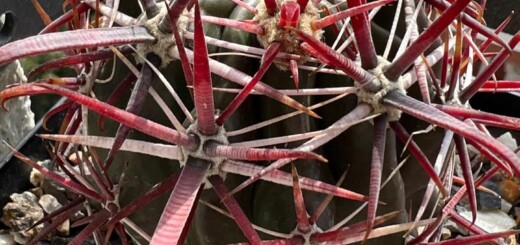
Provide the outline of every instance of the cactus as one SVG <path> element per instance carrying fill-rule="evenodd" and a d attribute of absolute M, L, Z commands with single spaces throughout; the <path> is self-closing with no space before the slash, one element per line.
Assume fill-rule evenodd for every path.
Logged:
<path fill-rule="evenodd" d="M 517 81 L 493 81 L 493 74 L 507 59 L 520 39 L 517 34 L 507 43 L 497 35 L 508 20 L 493 33 L 480 20 L 484 6 L 468 0 L 383 1 L 267 0 L 260 1 L 184 0 L 158 2 L 147 0 L 122 4 L 118 1 L 74 0 L 64 2 L 69 10 L 57 19 L 48 21 L 40 34 L 0 46 L 0 65 L 25 57 L 62 50 L 67 56 L 43 64 L 30 73 L 31 78 L 43 71 L 65 66 L 73 67 L 78 76 L 36 80 L 30 83 L 11 87 L 0 92 L 2 106 L 10 99 L 25 95 L 56 94 L 67 98 L 65 105 L 50 111 L 48 117 L 61 110 L 67 110 L 60 134 L 39 136 L 56 142 L 53 154 L 58 167 L 69 173 L 66 177 L 44 168 L 16 151 L 16 156 L 57 183 L 79 194 L 79 198 L 42 220 L 57 225 L 79 209 L 86 200 L 100 207 L 79 223 L 87 225 L 70 243 L 79 244 L 92 235 L 98 243 L 107 242 L 114 231 L 127 244 L 129 233 L 133 239 L 154 244 L 348 244 L 361 241 L 391 244 L 404 242 L 403 233 L 421 226 L 428 227 L 408 240 L 410 244 L 439 242 L 438 232 L 448 219 L 472 231 L 470 236 L 443 241 L 447 244 L 484 242 L 515 234 L 514 230 L 489 234 L 473 225 L 477 213 L 476 188 L 500 171 L 513 176 L 520 176 L 520 160 L 513 151 L 489 134 L 487 126 L 517 130 L 519 119 L 475 110 L 467 102 L 477 92 L 518 90 Z M 478 149 L 480 156 L 493 162 L 491 169 L 474 179 L 467 144 Z M 92 174 L 92 180 L 73 170 L 66 156 L 75 150 L 85 154 L 80 165 Z M 452 196 L 454 152 L 458 154 L 464 185 Z M 467 193 L 473 220 L 463 220 L 454 208 Z M 440 197 L 435 218 L 427 219 L 425 213 L 435 200 L 432 196 Z M 411 137 L 410 133 L 430 126 L 438 128 L 433 133 Z M 126 15 L 124 8 L 140 6 L 142 14 L 137 16 Z M 392 23 L 387 31 L 373 19 L 380 10 L 379 19 Z M 47 236 L 52 230 L 50 226 L 32 240 L 32 245 Z M 486 66 L 479 73 L 472 69 L 478 59 Z M 500 48 L 498 53 L 485 53 L 491 43 Z M 479 33 L 487 40 L 479 46 L 474 42 Z M 403 146 L 412 157 L 398 156 Z M 43 20 L 47 20 L 44 10 L 35 5 Z M 68 31 L 57 31 L 60 26 L 68 26 Z M 408 162 L 404 170 L 398 162 Z M 413 207 L 405 206 L 413 199 Z M 414 222 L 406 222 L 414 214 Z M 415 213 L 407 214 L 410 207 Z"/>

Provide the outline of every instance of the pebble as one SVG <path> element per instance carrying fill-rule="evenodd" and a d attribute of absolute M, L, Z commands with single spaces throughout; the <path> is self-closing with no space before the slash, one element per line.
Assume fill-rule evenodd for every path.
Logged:
<path fill-rule="evenodd" d="M 16 244 L 13 236 L 10 234 L 6 232 L 0 231 L 0 245 L 14 245 Z"/>
<path fill-rule="evenodd" d="M 62 207 L 62 206 L 54 196 L 48 194 L 44 194 L 46 195 L 41 196 L 39 200 L 40 205 L 47 214 L 49 214 L 57 210 Z M 56 228 L 57 234 L 60 236 L 67 236 L 69 235 L 70 227 L 70 220 L 66 220 L 66 221 Z"/>
<path fill-rule="evenodd" d="M 506 231 L 516 226 L 516 222 L 509 215 L 505 213 L 500 210 L 489 210 L 483 211 L 479 210 L 477 213 L 477 218 L 475 224 L 476 225 L 485 231 L 489 233 L 493 233 Z M 461 216 L 468 220 L 472 220 L 471 216 L 472 216 L 470 211 L 460 212 Z"/>
<path fill-rule="evenodd" d="M 43 224 L 41 224 L 32 229 L 28 229 L 36 222 L 44 217 L 43 209 L 38 205 L 38 197 L 32 193 L 27 191 L 21 194 L 14 193 L 9 197 L 14 201 L 7 204 L 3 207 L 3 214 L 1 221 L 10 228 L 15 241 L 20 244 L 24 244 L 26 243 L 43 229 Z"/>

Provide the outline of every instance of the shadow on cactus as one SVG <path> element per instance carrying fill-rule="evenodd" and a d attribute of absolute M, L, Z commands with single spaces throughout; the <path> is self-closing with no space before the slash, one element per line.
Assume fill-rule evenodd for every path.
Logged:
<path fill-rule="evenodd" d="M 253 5 L 237 0 L 231 2 L 254 17 L 248 20 L 201 15 L 198 1 L 184 0 L 157 3 L 153 0 L 139 0 L 143 14 L 136 19 L 119 11 L 119 1 L 65 1 L 70 10 L 52 22 L 38 35 L 0 46 L 0 65 L 19 58 L 62 50 L 66 57 L 43 64 L 30 73 L 31 77 L 38 73 L 63 66 L 74 68 L 78 76 L 39 80 L 0 91 L 1 103 L 20 95 L 57 94 L 68 98 L 68 102 L 48 113 L 49 117 L 62 110 L 67 110 L 59 135 L 40 135 L 46 139 L 56 141 L 53 154 L 58 165 L 69 177 L 64 177 L 42 167 L 17 152 L 17 157 L 41 171 L 46 177 L 82 196 L 40 221 L 53 223 L 31 242 L 36 243 L 83 206 L 87 199 L 100 205 L 98 211 L 78 222 L 87 226 L 70 243 L 79 245 L 92 234 L 98 243 L 106 243 L 114 230 L 125 244 L 129 242 L 126 232 L 131 230 L 152 244 L 184 244 L 199 202 L 221 214 L 221 219 L 232 218 L 242 232 L 244 240 L 252 244 L 348 244 L 386 235 L 411 231 L 419 226 L 428 227 L 408 242 L 411 244 L 433 243 L 448 244 L 485 242 L 518 233 L 510 231 L 488 234 L 474 224 L 477 212 L 475 188 L 501 170 L 513 176 L 520 176 L 520 160 L 513 151 L 490 135 L 486 126 L 518 130 L 519 119 L 473 110 L 467 102 L 476 92 L 497 91 L 519 88 L 517 82 L 493 81 L 493 73 L 505 62 L 520 39 L 517 35 L 507 44 L 496 35 L 507 21 L 493 33 L 477 20 L 486 7 L 467 0 L 446 1 L 440 0 L 415 1 L 387 0 L 370 2 L 353 0 L 334 5 L 327 1 L 264 0 Z M 310 159 L 309 165 L 328 161 L 315 151 L 350 128 L 368 120 L 373 122 L 373 135 L 364 135 L 372 139 L 370 175 L 355 177 L 369 180 L 368 196 L 341 187 L 342 177 L 335 186 L 325 179 L 299 176 L 295 163 L 291 164 L 291 174 L 279 169 L 297 159 Z M 378 207 L 386 201 L 380 199 L 385 152 L 395 152 L 397 148 L 384 149 L 394 133 L 429 176 L 430 181 L 414 222 L 374 228 L 399 215 L 405 215 L 402 210 L 378 216 Z M 119 204 L 120 184 L 107 175 L 119 151 L 136 152 L 180 161 L 181 169 L 127 205 Z M 244 209 L 248 204 L 239 203 L 234 195 L 260 179 L 293 188 L 290 199 L 294 204 L 294 230 L 288 234 L 256 226 Z M 356 94 L 358 104 L 326 128 L 247 141 L 229 140 L 233 137 L 256 131 L 299 115 L 319 121 L 321 117 L 314 111 L 349 94 Z M 230 130 L 234 115 L 255 94 L 260 94 L 294 111 L 234 130 Z M 400 122 L 402 112 L 446 130 L 434 165 Z M 317 221 L 333 200 L 332 196 L 363 202 L 367 208 L 365 221 L 344 226 L 350 220 L 350 216 L 330 227 L 320 227 Z M 154 233 L 150 235 L 127 217 L 168 191 L 172 191 Z M 371 20 L 383 6 L 395 4 L 397 9 L 384 53 L 378 55 L 372 37 Z M 119 83 L 105 102 L 97 100 L 92 88 L 112 79 L 100 79 L 101 71 L 112 69 L 109 61 L 115 62 L 116 56 L 132 72 Z M 202 22 L 233 28 L 256 35 L 262 48 L 207 37 Z M 209 56 L 207 44 L 234 51 L 224 54 L 260 58 L 260 66 L 252 76 Z M 308 88 L 301 84 L 301 70 L 335 75 L 355 80 L 354 86 Z M 193 113 L 163 74 L 170 63 L 179 62 L 194 105 Z M 89 135 L 87 109 L 100 115 L 98 125 L 102 128 L 106 117 L 120 124 L 113 137 Z M 274 62 L 275 69 L 289 70 L 294 89 L 278 89 L 261 81 Z M 475 181 L 468 154 L 468 143 L 496 165 Z M 448 218 L 471 231 L 471 236 L 439 242 L 436 233 Z M 140 116 L 149 93 L 171 124 L 167 126 Z M 454 162 L 446 158 L 456 150 L 460 159 L 464 186 L 451 197 Z M 81 166 L 92 172 L 92 181 L 73 169 L 66 158 L 72 149 L 84 152 Z M 421 220 L 433 193 L 439 193 L 442 211 L 436 213 L 436 219 Z M 151 84 L 157 77 L 181 110 L 176 114 Z M 389 59 L 397 23 L 402 18 L 407 26 L 394 59 Z M 453 208 L 467 194 L 474 220 L 465 220 Z M 326 194 L 315 208 L 308 208 L 302 190 Z M 325 95 L 336 97 L 308 107 L 291 96 L 317 97 Z M 212 73 L 244 88 L 214 88 Z M 132 129 L 156 138 L 163 143 L 127 139 Z M 249 178 L 234 188 L 225 184 L 228 172 Z M 225 209 L 204 200 L 209 188 L 214 190 Z M 238 94 L 222 108 L 213 93 Z M 488 63 L 486 50 L 492 42 L 502 48 Z M 417 80 L 422 101 L 405 94 Z M 429 16 L 431 22 L 423 32 L 418 26 L 417 15 Z M 124 110 L 114 106 L 132 86 L 131 94 Z M 334 32 L 338 38 L 330 47 L 323 34 L 326 30 Z M 297 148 L 261 147 L 287 145 L 293 142 L 302 142 Z M 96 148 L 109 149 L 104 161 L 98 156 Z M 488 39 L 479 46 L 474 41 L 478 33 Z M 479 72 L 474 72 L 473 65 L 478 61 L 486 66 Z M 69 26 L 69 31 L 57 32 L 58 27 Z M 266 161 L 275 161 L 266 167 L 256 164 Z M 441 74 L 436 73 L 433 65 L 441 65 Z M 214 238 L 200 238 L 212 243 Z M 217 240 L 227 241 L 226 234 Z M 46 13 L 40 9 L 43 20 Z"/>

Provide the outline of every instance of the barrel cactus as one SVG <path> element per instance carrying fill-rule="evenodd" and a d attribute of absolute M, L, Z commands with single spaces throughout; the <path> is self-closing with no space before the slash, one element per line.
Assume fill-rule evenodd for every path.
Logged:
<path fill-rule="evenodd" d="M 92 206 L 90 215 L 78 222 L 87 225 L 70 243 L 78 245 L 91 235 L 100 243 L 107 242 L 114 231 L 125 244 L 129 235 L 136 241 L 154 244 L 348 244 L 362 241 L 387 244 L 439 242 L 442 225 L 449 219 L 470 231 L 469 237 L 452 239 L 446 243 L 476 243 L 497 239 L 516 233 L 512 230 L 489 234 L 473 224 L 477 214 L 476 188 L 499 172 L 514 176 L 520 176 L 520 160 L 513 151 L 489 134 L 487 126 L 517 131 L 520 119 L 474 110 L 467 102 L 478 91 L 512 91 L 520 87 L 517 81 L 495 81 L 493 74 L 505 62 L 520 39 L 517 34 L 507 43 L 497 35 L 506 22 L 494 32 L 485 27 L 481 18 L 485 5 L 467 0 L 381 1 L 281 0 L 194 0 L 121 2 L 117 0 L 72 0 L 63 2 L 68 11 L 54 21 L 46 18 L 45 11 L 35 5 L 47 25 L 40 34 L 3 45 L 0 49 L 0 66 L 19 58 L 62 50 L 66 56 L 41 65 L 28 75 L 33 79 L 40 72 L 66 66 L 75 70 L 78 76 L 36 80 L 30 83 L 11 87 L 0 92 L 1 103 L 23 95 L 56 94 L 69 99 L 64 105 L 50 111 L 47 116 L 67 110 L 60 135 L 39 135 L 56 142 L 53 153 L 57 166 L 69 175 L 64 177 L 42 167 L 19 153 L 14 154 L 55 182 L 80 195 L 43 221 L 53 220 L 52 225 L 33 239 L 33 243 L 45 238 L 54 227 L 88 203 Z M 492 167 L 477 178 L 473 176 L 468 144 L 477 149 L 481 158 L 491 159 Z M 473 220 L 465 220 L 454 208 L 467 193 Z M 83 156 L 79 164 L 90 176 L 74 170 L 67 156 L 79 153 Z M 412 137 L 410 133 L 432 126 L 433 132 Z M 425 219 L 427 210 L 438 205 L 434 219 Z M 453 178 L 464 186 L 452 195 Z M 492 44 L 500 48 L 499 52 L 490 54 L 485 51 Z M 462 169 L 462 178 L 453 175 L 456 164 Z M 479 34 L 486 39 L 481 45 L 474 42 Z M 405 148 L 412 157 L 400 156 L 401 148 Z M 485 67 L 477 72 L 473 67 L 479 61 Z"/>

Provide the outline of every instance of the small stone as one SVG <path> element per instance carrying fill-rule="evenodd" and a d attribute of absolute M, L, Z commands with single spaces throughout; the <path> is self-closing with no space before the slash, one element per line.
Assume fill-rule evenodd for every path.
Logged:
<path fill-rule="evenodd" d="M 498 193 L 506 200 L 511 203 L 513 203 L 517 202 L 520 198 L 520 185 L 518 185 L 515 181 L 508 179 L 502 179 L 498 184 L 499 188 Z"/>
<path fill-rule="evenodd" d="M 516 226 L 515 220 L 505 213 L 500 210 L 495 210 L 481 211 L 477 211 L 477 216 L 475 224 L 476 225 L 485 231 L 489 233 L 493 233 L 506 231 Z M 467 211 L 468 212 L 461 212 L 460 215 L 469 221 L 472 220 L 471 212 Z"/>
<path fill-rule="evenodd" d="M 506 213 L 510 212 L 510 211 L 512 208 L 513 207 L 512 204 L 505 200 L 502 200 L 501 205 L 501 210 Z"/>
<path fill-rule="evenodd" d="M 80 163 L 80 159 L 82 159 L 83 155 L 83 153 L 81 152 L 75 152 L 77 153 L 73 153 L 69 155 L 68 159 L 72 164 L 77 165 Z"/>
<path fill-rule="evenodd" d="M 73 165 L 77 166 L 83 161 L 85 161 L 83 154 L 83 152 L 81 152 L 77 151 L 79 152 L 75 152 L 69 155 L 68 159 Z M 92 162 L 93 161 L 91 155 L 90 157 L 89 155 L 88 160 Z"/>
<path fill-rule="evenodd" d="M 501 203 L 502 201 L 500 196 L 490 193 L 478 190 L 476 193 L 477 205 L 479 210 L 489 210 L 500 209 L 501 207 Z M 496 193 L 499 193 L 499 188 L 497 184 L 495 182 L 491 181 L 487 181 L 484 183 L 484 187 L 485 187 Z"/>
<path fill-rule="evenodd" d="M 32 169 L 30 176 L 30 179 L 29 179 L 31 183 L 32 184 L 37 187 L 40 187 L 42 183 L 45 179 L 45 177 L 40 171 L 36 169 Z M 43 167 L 48 169 L 48 168 L 51 163 L 51 161 L 50 160 L 47 160 L 43 161 L 39 161 L 36 163 Z"/>
<path fill-rule="evenodd" d="M 452 234 L 450 230 L 446 228 L 443 227 L 441 231 L 441 240 L 446 240 L 450 238 L 451 238 Z"/>
<path fill-rule="evenodd" d="M 26 203 L 30 205 L 31 206 L 38 206 L 38 197 L 34 194 L 30 192 L 26 191 L 21 194 L 15 193 L 10 196 L 11 200 L 16 203 Z"/>
<path fill-rule="evenodd" d="M 31 189 L 28 191 L 34 194 L 38 197 L 40 197 L 44 195 L 44 193 L 43 189 L 39 187 L 36 187 Z"/>
<path fill-rule="evenodd" d="M 460 234 L 467 235 L 467 230 L 463 229 L 462 229 L 454 222 L 450 220 L 447 220 L 443 227 L 449 230 L 451 234 L 455 233 L 456 234 Z M 451 236 L 450 237 L 451 239 Z"/>
<path fill-rule="evenodd" d="M 511 149 L 515 149 L 519 146 L 518 145 L 516 141 L 512 136 L 511 133 L 508 132 L 501 135 L 501 136 L 497 138 L 497 140 L 505 145 L 509 148 Z"/>
<path fill-rule="evenodd" d="M 3 214 L 1 221 L 11 229 L 11 233 L 14 237 L 14 239 L 17 243 L 24 244 L 26 243 L 43 229 L 43 223 L 31 229 L 29 229 L 32 225 L 44 217 L 43 209 L 39 206 L 37 197 L 33 193 L 27 192 L 20 194 L 14 194 L 10 196 L 13 201 L 7 204 L 3 207 Z"/>
<path fill-rule="evenodd" d="M 38 170 L 33 168 L 30 174 L 30 176 L 29 180 L 31 183 L 32 184 L 37 187 L 41 186 L 41 184 L 45 178 L 43 174 Z"/>
<path fill-rule="evenodd" d="M 0 245 L 14 245 L 16 244 L 14 238 L 11 234 L 4 232 L 0 232 Z"/>
<path fill-rule="evenodd" d="M 510 245 L 514 245 L 518 244 L 517 239 L 516 241 L 516 236 L 514 235 L 512 235 L 508 237 L 504 240 L 506 240 L 506 244 Z"/>
<path fill-rule="evenodd" d="M 31 110 L 31 100 L 26 96 L 21 96 L 17 98 L 13 98 L 10 102 L 6 104 L 6 110 L 0 110 L 0 139 L 11 145 L 17 145 L 20 141 L 35 125 L 33 112 Z M 8 86 L 12 84 L 20 84 L 28 82 L 26 77 L 25 77 L 23 68 L 18 60 L 15 61 L 5 66 L 0 72 L 0 90 L 4 90 Z M 2 145 L 0 148 L 0 160 L 12 151 L 9 148 Z"/>
<path fill-rule="evenodd" d="M 40 205 L 47 214 L 49 214 L 57 210 L 63 206 L 57 201 L 57 199 L 53 196 L 48 194 L 44 194 L 46 195 L 41 196 L 40 200 L 38 201 Z"/>
<path fill-rule="evenodd" d="M 40 205 L 47 214 L 49 214 L 57 210 L 62 207 L 62 206 L 54 196 L 47 194 L 40 197 L 39 203 Z M 56 228 L 57 234 L 60 236 L 67 236 L 69 235 L 70 227 L 70 222 L 71 221 L 67 220 L 66 221 Z"/>

